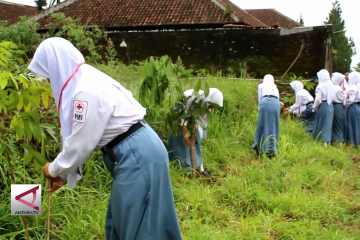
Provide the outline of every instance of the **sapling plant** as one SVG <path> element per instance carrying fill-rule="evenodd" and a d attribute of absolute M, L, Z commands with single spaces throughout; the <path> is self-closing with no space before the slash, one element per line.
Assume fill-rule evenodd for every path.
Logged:
<path fill-rule="evenodd" d="M 166 93 L 169 95 L 169 100 L 167 105 L 168 111 L 166 116 L 165 123 L 169 135 L 175 135 L 184 134 L 184 138 L 190 138 L 191 142 L 190 153 L 191 151 L 192 175 L 194 179 L 196 176 L 196 156 L 195 152 L 196 132 L 198 126 L 204 129 L 207 129 L 200 117 L 206 115 L 209 122 L 212 116 L 207 104 L 209 104 L 214 108 L 219 108 L 217 104 L 205 101 L 204 97 L 209 95 L 209 86 L 205 79 L 201 79 L 190 82 L 191 70 L 186 70 L 181 63 L 180 57 L 174 64 L 168 56 L 163 56 L 160 58 L 151 57 L 145 61 L 142 72 L 144 79 L 139 92 L 139 96 L 140 102 L 146 106 L 154 107 L 159 106 L 164 106 Z M 184 96 L 185 87 L 189 84 L 195 86 L 194 90 L 191 96 Z M 186 131 L 181 133 L 180 128 L 186 124 Z M 200 95 L 200 90 L 204 91 L 205 96 Z M 174 84 L 172 87 L 170 82 Z"/>
<path fill-rule="evenodd" d="M 17 45 L 11 42 L 3 41 L 0 44 L 0 121 L 1 127 L 0 150 L 0 156 L 5 156 L 8 162 L 12 183 L 16 185 L 16 178 L 13 167 L 12 160 L 18 156 L 22 156 L 24 165 L 34 164 L 36 170 L 40 171 L 47 161 L 45 157 L 45 144 L 51 135 L 54 139 L 54 125 L 41 122 L 41 115 L 38 109 L 43 108 L 47 109 L 49 106 L 49 98 L 52 92 L 42 84 L 44 83 L 35 80 L 28 76 L 22 66 L 24 51 L 18 49 Z M 24 226 L 27 239 L 31 239 L 30 238 L 25 216 L 21 216 Z"/>

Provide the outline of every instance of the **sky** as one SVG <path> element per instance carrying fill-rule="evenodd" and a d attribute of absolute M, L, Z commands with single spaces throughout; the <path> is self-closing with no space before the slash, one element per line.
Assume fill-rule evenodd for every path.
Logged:
<path fill-rule="evenodd" d="M 322 26 L 332 7 L 332 3 L 336 0 L 250 0 L 230 0 L 242 9 L 263 9 L 274 8 L 278 11 L 294 20 L 299 20 L 301 13 L 305 26 Z M 356 46 L 358 50 L 356 55 L 353 57 L 351 67 L 355 67 L 360 61 L 360 16 L 360 0 L 339 0 L 342 11 L 342 18 L 345 20 L 346 32 L 347 37 L 353 37 Z M 5 0 L 8 1 L 33 6 L 34 6 L 34 0 Z"/>

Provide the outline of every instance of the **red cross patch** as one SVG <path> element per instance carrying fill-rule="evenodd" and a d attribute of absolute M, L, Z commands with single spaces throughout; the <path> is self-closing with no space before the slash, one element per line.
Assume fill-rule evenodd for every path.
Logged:
<path fill-rule="evenodd" d="M 87 111 L 88 103 L 87 101 L 78 100 L 74 100 L 73 103 L 73 113 L 72 120 L 75 122 L 84 123 L 86 119 L 87 115 Z"/>

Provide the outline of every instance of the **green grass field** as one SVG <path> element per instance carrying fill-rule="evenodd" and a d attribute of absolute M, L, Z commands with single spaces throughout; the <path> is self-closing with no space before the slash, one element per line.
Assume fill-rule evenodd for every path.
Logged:
<path fill-rule="evenodd" d="M 321 143 L 314 142 L 301 126 L 288 117 L 282 117 L 279 148 L 279 153 L 274 159 L 257 158 L 251 149 L 257 118 L 257 110 L 256 97 L 257 83 L 252 81 L 230 81 L 223 78 L 209 77 L 210 87 L 217 87 L 223 92 L 226 103 L 223 115 L 215 115 L 208 129 L 208 139 L 203 140 L 204 167 L 216 178 L 215 182 L 208 184 L 199 177 L 195 180 L 185 178 L 183 172 L 172 166 L 170 170 L 179 221 L 184 239 L 199 240 L 265 239 L 360 239 L 360 156 L 357 151 L 351 147 L 322 147 Z M 51 203 L 51 239 L 105 239 L 104 225 L 111 180 L 110 174 L 105 169 L 102 159 L 101 153 L 95 153 L 85 166 L 85 174 L 79 186 L 73 190 L 65 187 L 54 194 Z M 0 239 L 25 239 L 24 230 L 20 217 L 10 215 L 10 185 L 7 162 L 3 158 L 0 162 L 0 178 L 4 179 L 6 189 L 2 190 L 0 198 Z M 115 68 L 110 66 L 97 66 L 102 70 L 119 81 L 139 98 L 137 91 L 141 81 L 136 68 L 120 66 Z M 28 216 L 27 220 L 32 239 L 46 239 L 47 194 L 44 190 L 42 200 L 42 217 Z M 25 167 L 20 163 L 21 159 L 14 159 L 17 183 L 42 183 L 45 190 L 45 181 L 40 179 L 40 174 L 34 174 L 31 167 Z M 165 137 L 163 109 L 159 109 L 145 118 L 163 138 Z"/>

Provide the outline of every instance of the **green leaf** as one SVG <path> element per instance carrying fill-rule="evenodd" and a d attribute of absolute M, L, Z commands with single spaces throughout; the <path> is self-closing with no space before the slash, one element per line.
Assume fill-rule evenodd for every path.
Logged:
<path fill-rule="evenodd" d="M 24 64 L 25 63 L 23 59 L 24 58 L 17 58 L 17 59 L 20 64 Z"/>
<path fill-rule="evenodd" d="M 203 121 L 197 119 L 195 120 L 197 124 L 198 123 L 201 127 L 201 128 L 206 129 L 205 125 L 204 125 Z"/>
<path fill-rule="evenodd" d="M 5 63 L 8 61 L 6 57 L 4 55 L 0 54 L 0 60 L 4 62 Z"/>
<path fill-rule="evenodd" d="M 205 82 L 205 87 L 204 91 L 206 98 L 209 94 L 209 86 L 207 81 L 203 81 Z"/>
<path fill-rule="evenodd" d="M 15 127 L 16 125 L 17 127 L 18 119 L 19 119 L 17 115 L 15 113 L 14 116 L 13 116 L 11 121 L 10 124 L 9 129 L 14 129 Z"/>
<path fill-rule="evenodd" d="M 31 121 L 29 118 L 29 125 L 35 139 L 39 141 L 41 141 L 41 132 L 40 125 L 35 121 L 31 119 Z"/>
<path fill-rule="evenodd" d="M 27 112 L 23 112 L 19 115 L 23 118 L 31 118 L 35 120 L 37 120 L 41 118 L 41 117 L 40 113 L 33 111 L 29 111 Z"/>
<path fill-rule="evenodd" d="M 30 150 L 30 152 L 34 155 L 35 161 L 36 162 L 42 167 L 43 166 L 47 163 L 47 161 L 44 156 L 40 155 L 42 154 L 34 150 Z"/>
<path fill-rule="evenodd" d="M 19 89 L 19 87 L 17 81 L 11 73 L 10 72 L 10 77 L 13 83 L 17 90 Z"/>
<path fill-rule="evenodd" d="M 24 135 L 24 128 L 19 126 L 15 126 L 15 128 L 16 136 L 15 134 L 16 140 L 20 140 Z"/>
<path fill-rule="evenodd" d="M 192 113 L 192 117 L 193 116 L 196 118 L 198 118 L 201 112 L 201 109 L 197 108 L 198 109 L 194 109 Z"/>
<path fill-rule="evenodd" d="M 31 151 L 28 150 L 30 149 L 24 148 L 24 152 L 23 159 L 25 165 L 28 165 L 31 161 L 33 159 L 33 155 Z"/>
<path fill-rule="evenodd" d="M 34 166 L 36 171 L 40 171 L 41 170 L 43 166 L 37 161 L 35 159 L 34 164 Z"/>
<path fill-rule="evenodd" d="M 197 93 L 198 93 L 201 88 L 202 82 L 201 80 L 198 80 L 194 91 Z"/>
<path fill-rule="evenodd" d="M 19 95 L 19 100 L 17 106 L 17 110 L 20 111 L 23 107 L 24 106 L 23 99 L 23 95 Z"/>
<path fill-rule="evenodd" d="M 0 52 L 1 52 L 6 55 L 9 56 L 13 55 L 9 52 L 9 51 L 4 48 L 0 47 Z"/>
<path fill-rule="evenodd" d="M 24 130 L 26 137 L 27 135 L 28 140 L 31 140 L 32 138 L 32 131 L 29 124 L 29 120 L 25 119 L 27 120 L 23 120 L 24 124 Z"/>
<path fill-rule="evenodd" d="M 5 78 L 0 78 L 0 87 L 2 90 L 5 89 L 6 85 L 7 87 L 8 82 L 9 81 Z"/>

